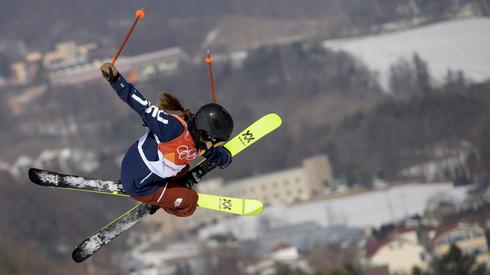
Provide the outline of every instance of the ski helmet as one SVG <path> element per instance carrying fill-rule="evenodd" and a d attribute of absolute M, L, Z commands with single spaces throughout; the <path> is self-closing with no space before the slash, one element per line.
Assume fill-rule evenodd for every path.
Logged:
<path fill-rule="evenodd" d="M 215 142 L 224 141 L 228 140 L 233 130 L 233 120 L 231 116 L 227 110 L 221 106 L 212 102 L 201 107 L 197 112 L 194 118 L 194 126 L 198 133 L 201 138 Z"/>

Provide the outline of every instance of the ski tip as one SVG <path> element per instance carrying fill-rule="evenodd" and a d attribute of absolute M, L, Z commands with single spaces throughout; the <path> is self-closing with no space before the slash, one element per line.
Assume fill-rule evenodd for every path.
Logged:
<path fill-rule="evenodd" d="M 36 183 L 38 181 L 38 177 L 37 172 L 40 171 L 36 168 L 29 168 L 28 173 L 29 180 L 34 183 Z"/>
<path fill-rule="evenodd" d="M 264 208 L 264 206 L 262 202 L 257 200 L 246 200 L 244 207 L 244 215 L 251 216 L 256 216 L 262 213 Z"/>
<path fill-rule="evenodd" d="M 74 249 L 72 253 L 72 258 L 76 263 L 80 263 L 87 259 L 87 257 L 83 255 L 82 250 L 78 247 Z"/>
<path fill-rule="evenodd" d="M 279 127 L 282 123 L 282 118 L 276 113 L 270 113 L 265 116 L 271 123 L 271 124 L 277 126 L 275 127 Z"/>

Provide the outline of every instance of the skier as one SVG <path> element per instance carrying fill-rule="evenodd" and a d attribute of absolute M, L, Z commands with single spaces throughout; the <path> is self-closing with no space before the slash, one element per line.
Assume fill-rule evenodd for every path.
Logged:
<path fill-rule="evenodd" d="M 198 195 L 191 187 L 184 184 L 182 178 L 195 158 L 202 155 L 213 165 L 222 168 L 229 166 L 232 160 L 230 152 L 223 145 L 229 138 L 233 129 L 233 121 L 231 115 L 220 105 L 212 103 L 202 106 L 194 116 L 189 109 L 185 109 L 176 97 L 166 93 L 161 93 L 157 106 L 152 105 L 138 90 L 121 75 L 113 64 L 105 63 L 100 67 L 103 77 L 109 82 L 120 98 L 139 114 L 148 130 L 142 137 L 128 149 L 123 159 L 121 169 L 121 179 L 124 190 L 134 199 L 154 206 L 153 213 L 160 207 L 169 213 L 180 217 L 191 216 L 197 207 Z M 181 111 L 181 115 L 170 114 L 165 111 Z"/>

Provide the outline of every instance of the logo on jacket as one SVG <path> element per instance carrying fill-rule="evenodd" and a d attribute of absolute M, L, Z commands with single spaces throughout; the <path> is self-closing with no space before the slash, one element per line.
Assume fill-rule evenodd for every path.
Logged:
<path fill-rule="evenodd" d="M 174 202 L 174 207 L 176 208 L 180 206 L 183 200 L 182 198 L 177 198 Z"/>
<path fill-rule="evenodd" d="M 181 146 L 177 147 L 178 158 L 181 160 L 188 160 L 190 161 L 195 159 L 197 155 L 197 151 L 195 148 L 191 149 L 187 148 L 189 147 L 185 145 L 179 145 Z"/>

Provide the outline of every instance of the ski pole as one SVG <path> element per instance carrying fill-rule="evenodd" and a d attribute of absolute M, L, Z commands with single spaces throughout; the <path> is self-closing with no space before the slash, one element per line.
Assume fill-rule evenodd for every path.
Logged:
<path fill-rule="evenodd" d="M 118 51 L 114 57 L 111 63 L 114 64 L 115 64 L 116 60 L 126 44 L 140 18 L 143 18 L 145 14 L 144 11 L 144 9 L 138 9 L 136 12 L 136 17 L 130 29 L 125 38 Z"/>
<path fill-rule="evenodd" d="M 212 96 L 212 103 L 216 103 L 215 91 L 214 87 L 214 83 L 212 69 L 212 63 L 214 60 L 211 56 L 210 51 L 211 50 L 207 49 L 207 56 L 204 60 L 209 66 L 209 73 L 210 81 Z"/>

